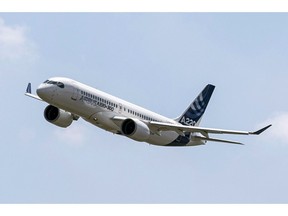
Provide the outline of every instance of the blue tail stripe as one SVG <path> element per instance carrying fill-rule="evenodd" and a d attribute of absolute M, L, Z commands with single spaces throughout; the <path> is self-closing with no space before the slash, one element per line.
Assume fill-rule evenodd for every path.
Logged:
<path fill-rule="evenodd" d="M 183 124 L 184 125 L 191 125 L 191 122 L 193 122 L 193 124 L 196 124 L 200 119 L 204 113 L 208 104 L 212 94 L 215 88 L 216 87 L 210 84 L 204 88 L 204 89 L 192 103 L 183 115 L 180 117 L 179 122 Z"/>

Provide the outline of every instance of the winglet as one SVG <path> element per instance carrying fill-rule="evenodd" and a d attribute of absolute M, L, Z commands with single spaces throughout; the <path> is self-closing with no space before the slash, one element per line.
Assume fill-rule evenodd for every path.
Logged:
<path fill-rule="evenodd" d="M 41 98 L 36 95 L 33 95 L 32 92 L 31 87 L 31 83 L 28 83 L 26 90 L 25 95 L 38 100 L 43 101 Z"/>
<path fill-rule="evenodd" d="M 259 135 L 273 125 L 271 124 L 257 131 L 253 132 L 249 132 L 249 134 L 255 135 Z"/>
<path fill-rule="evenodd" d="M 27 93 L 31 94 L 31 83 L 28 83 L 26 90 L 26 94 Z"/>

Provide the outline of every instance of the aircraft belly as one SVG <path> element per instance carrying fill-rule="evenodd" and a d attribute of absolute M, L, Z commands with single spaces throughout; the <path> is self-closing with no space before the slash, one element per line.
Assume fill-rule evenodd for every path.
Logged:
<path fill-rule="evenodd" d="M 166 145 L 172 142 L 179 136 L 176 132 L 168 131 L 164 131 L 160 134 L 162 135 L 151 135 L 147 141 L 148 143 L 156 145 Z"/>
<path fill-rule="evenodd" d="M 114 132 L 119 131 L 119 127 L 111 120 L 114 115 L 114 113 L 108 112 L 99 112 L 92 114 L 88 119 L 84 119 L 86 120 L 94 125 L 99 127 L 105 130 L 106 130 L 110 131 L 114 133 Z"/>

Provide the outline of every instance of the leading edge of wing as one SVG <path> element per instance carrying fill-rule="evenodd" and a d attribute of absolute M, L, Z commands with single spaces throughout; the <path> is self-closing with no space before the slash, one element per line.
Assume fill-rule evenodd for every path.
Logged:
<path fill-rule="evenodd" d="M 254 132 L 243 131 L 229 130 L 220 129 L 210 128 L 201 127 L 189 126 L 174 124 L 158 122 L 150 122 L 149 125 L 150 126 L 158 131 L 172 131 L 179 132 L 179 130 L 183 132 L 196 132 L 203 133 L 208 134 L 206 133 L 221 134 L 226 134 L 245 135 L 259 135 L 273 125 L 269 125 L 261 129 Z"/>

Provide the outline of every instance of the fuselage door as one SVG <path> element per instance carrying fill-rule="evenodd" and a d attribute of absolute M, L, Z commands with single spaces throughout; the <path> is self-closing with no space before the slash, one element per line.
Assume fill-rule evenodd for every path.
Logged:
<path fill-rule="evenodd" d="M 78 97 L 79 91 L 79 90 L 74 82 L 72 86 L 71 85 L 72 89 L 72 93 L 73 91 L 71 98 L 72 100 L 76 101 Z"/>
<path fill-rule="evenodd" d="M 119 113 L 122 113 L 123 107 L 123 106 L 120 102 L 119 107 Z"/>

